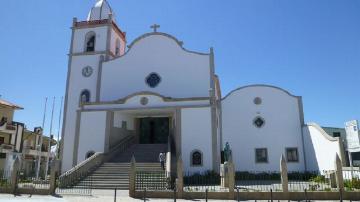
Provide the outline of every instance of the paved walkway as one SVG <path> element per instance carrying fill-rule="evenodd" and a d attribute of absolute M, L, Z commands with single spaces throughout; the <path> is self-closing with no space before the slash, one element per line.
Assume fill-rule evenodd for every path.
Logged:
<path fill-rule="evenodd" d="M 0 194 L 0 202 L 29 202 L 114 202 L 114 190 L 93 190 L 93 196 L 82 196 L 68 195 L 64 195 L 59 197 L 49 196 L 40 196 L 36 195 L 29 197 L 29 195 L 16 196 L 8 194 Z M 128 197 L 128 191 L 117 191 L 117 202 L 128 201 L 135 201 L 139 202 L 144 200 L 135 199 Z M 149 201 L 161 201 L 163 202 L 167 201 L 169 202 L 174 200 L 168 199 L 150 199 Z M 206 200 L 176 200 L 180 202 L 204 201 Z M 208 200 L 213 202 L 220 201 L 229 201 L 227 200 Z M 278 202 L 277 200 L 273 202 Z M 256 201 L 259 202 L 261 201 Z M 263 201 L 266 202 L 268 201 Z M 283 201 L 286 202 L 288 201 Z"/>

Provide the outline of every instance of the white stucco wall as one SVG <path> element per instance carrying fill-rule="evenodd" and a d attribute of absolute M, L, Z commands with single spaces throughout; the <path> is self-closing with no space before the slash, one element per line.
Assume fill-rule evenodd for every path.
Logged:
<path fill-rule="evenodd" d="M 118 128 L 122 128 L 122 121 L 126 121 L 127 125 L 127 130 L 135 130 L 134 123 L 134 116 L 129 114 L 127 114 L 117 111 L 118 112 L 114 112 L 114 121 L 113 126 Z"/>
<path fill-rule="evenodd" d="M 101 101 L 111 101 L 116 100 L 137 92 L 146 91 L 156 92 L 162 95 L 176 98 L 193 97 L 208 97 L 210 86 L 210 72 L 209 55 L 203 55 L 192 53 L 185 51 L 177 44 L 175 40 L 169 37 L 157 34 L 153 34 L 141 39 L 136 42 L 126 54 L 116 59 L 104 63 L 101 82 Z M 146 77 L 153 72 L 158 73 L 161 78 L 161 82 L 156 88 L 152 88 L 147 85 L 145 81 Z"/>
<path fill-rule="evenodd" d="M 127 99 L 124 103 L 114 104 L 110 103 L 102 104 L 96 104 L 86 105 L 85 104 L 84 109 L 128 109 L 151 108 L 172 107 L 185 106 L 192 106 L 207 105 L 210 103 L 209 98 L 205 98 L 201 100 L 196 100 L 174 101 L 166 101 L 161 97 L 156 95 L 152 95 L 144 93 L 145 94 L 140 95 L 136 95 Z M 148 99 L 148 103 L 145 105 L 141 105 L 141 99 L 144 97 Z"/>
<path fill-rule="evenodd" d="M 223 144 L 229 142 L 232 150 L 233 160 L 238 171 L 279 171 L 279 164 L 281 155 L 285 155 L 286 148 L 291 147 L 297 147 L 299 156 L 299 162 L 293 163 L 288 162 L 288 171 L 300 171 L 304 170 L 304 164 L 302 140 L 302 126 L 299 107 L 299 98 L 291 95 L 284 91 L 270 86 L 264 86 L 256 85 L 254 86 L 248 86 L 234 91 L 222 100 L 222 114 Z M 268 163 L 255 163 L 255 148 L 267 148 L 268 156 Z M 261 116 L 265 120 L 265 124 L 261 129 L 254 126 L 253 121 L 257 116 Z M 263 102 L 259 105 L 254 104 L 254 99 L 259 96 Z"/>
<path fill-rule="evenodd" d="M 339 138 L 334 138 L 328 135 L 321 127 L 314 123 L 312 123 L 303 127 L 305 144 L 306 157 L 307 163 L 307 167 L 309 171 L 316 171 L 333 170 L 335 169 L 334 164 L 335 166 L 335 158 L 336 154 L 339 154 L 340 159 L 341 157 L 339 142 Z"/>
<path fill-rule="evenodd" d="M 80 131 L 79 143 L 78 154 L 78 163 L 82 162 L 85 158 L 87 152 L 89 151 L 100 152 L 104 152 L 105 137 L 106 123 L 106 112 L 102 111 L 97 112 L 81 112 Z"/>
<path fill-rule="evenodd" d="M 212 170 L 212 160 L 211 121 L 211 109 L 207 107 L 208 108 L 187 108 L 181 110 L 181 150 L 183 163 L 185 172 L 196 172 L 203 171 Z M 199 167 L 192 167 L 190 164 L 190 156 L 192 151 L 199 150 L 203 153 L 203 166 Z"/>
<path fill-rule="evenodd" d="M 63 156 L 65 157 L 62 162 L 62 173 L 72 168 L 72 155 L 74 151 L 73 144 L 75 136 L 76 120 L 77 114 L 76 110 L 80 109 L 79 108 L 80 100 L 80 95 L 82 91 L 86 89 L 90 91 L 90 101 L 94 102 L 96 98 L 96 85 L 98 68 L 99 60 L 100 55 L 95 55 L 91 56 L 73 56 L 72 61 L 70 68 L 70 73 L 68 90 L 67 99 L 67 106 L 65 119 L 64 132 L 64 143 Z M 89 77 L 82 77 L 82 68 L 86 66 L 91 66 L 93 69 L 93 74 Z"/>
<path fill-rule="evenodd" d="M 90 91 L 90 101 L 94 102 L 96 98 L 96 87 L 99 63 L 100 58 L 100 54 L 90 55 L 70 55 L 71 59 L 70 62 L 68 82 L 69 84 L 67 92 L 67 100 L 65 100 L 65 112 L 63 129 L 64 139 L 62 166 L 61 172 L 65 172 L 73 167 L 73 158 L 75 135 L 77 111 L 79 108 L 80 95 L 83 90 L 86 89 Z M 95 51 L 105 51 L 106 48 L 107 26 L 101 27 L 82 29 L 76 29 L 74 32 L 74 37 L 72 51 L 75 54 L 84 52 L 85 44 L 85 34 L 93 30 L 96 34 Z M 89 77 L 82 76 L 82 69 L 87 66 L 92 67 L 93 71 L 92 75 Z"/>
<path fill-rule="evenodd" d="M 119 40 L 120 42 L 120 55 L 123 55 L 125 52 L 126 47 L 124 46 L 126 46 L 126 42 L 122 39 L 114 29 L 112 29 L 111 34 L 110 49 L 115 55 L 116 51 L 115 52 L 116 48 L 116 41 Z"/>

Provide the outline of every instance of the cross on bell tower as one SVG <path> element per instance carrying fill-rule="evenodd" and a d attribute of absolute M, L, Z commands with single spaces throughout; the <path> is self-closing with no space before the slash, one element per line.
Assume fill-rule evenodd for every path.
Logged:
<path fill-rule="evenodd" d="M 151 28 L 155 31 L 153 32 L 157 32 L 157 29 L 160 28 L 160 25 L 156 24 L 154 24 L 151 26 L 149 27 Z"/>

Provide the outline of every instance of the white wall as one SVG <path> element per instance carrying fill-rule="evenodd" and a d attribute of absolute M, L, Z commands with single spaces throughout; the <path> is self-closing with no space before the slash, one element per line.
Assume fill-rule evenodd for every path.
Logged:
<path fill-rule="evenodd" d="M 72 168 L 73 158 L 76 122 L 77 112 L 75 111 L 79 109 L 80 93 L 85 89 L 90 90 L 90 101 L 94 102 L 96 98 L 96 87 L 100 55 L 96 54 L 94 55 L 80 55 L 74 56 L 70 55 L 71 58 L 70 63 L 69 76 L 68 80 L 69 84 L 67 93 L 66 108 L 63 131 L 64 135 L 64 141 L 62 165 L 62 173 Z M 83 29 L 76 29 L 74 33 L 74 40 L 72 49 L 73 53 L 83 53 L 85 46 L 85 35 L 90 31 L 94 31 L 96 34 L 96 38 L 95 51 L 104 51 L 106 48 L 107 26 L 101 27 Z M 82 77 L 82 69 L 87 66 L 91 66 L 93 69 L 93 74 L 89 77 Z"/>
<path fill-rule="evenodd" d="M 120 42 L 120 55 L 123 55 L 125 52 L 126 48 L 125 45 L 126 47 L 126 42 L 122 39 L 114 29 L 112 29 L 111 34 L 110 49 L 115 55 L 116 51 L 115 52 L 116 48 L 116 40 L 118 39 Z"/>
<path fill-rule="evenodd" d="M 84 109 L 103 109 L 101 110 L 110 109 L 129 109 L 150 108 L 171 107 L 183 106 L 206 105 L 210 104 L 209 99 L 198 100 L 176 101 L 164 101 L 163 98 L 156 95 L 152 95 L 144 93 L 144 94 L 140 95 L 136 95 L 127 99 L 125 103 L 121 104 L 112 104 L 110 103 L 105 105 L 103 104 L 96 104 L 86 105 L 85 104 Z M 141 105 L 141 100 L 144 96 L 148 99 L 148 103 L 145 105 Z"/>
<path fill-rule="evenodd" d="M 314 123 L 310 123 L 303 127 L 305 143 L 306 158 L 307 162 L 307 167 L 309 171 L 315 171 L 334 170 L 335 158 L 336 154 L 339 154 L 340 159 L 341 157 L 339 141 L 339 138 L 334 138 L 328 135 L 321 127 Z"/>
<path fill-rule="evenodd" d="M 191 97 L 208 97 L 210 86 L 210 72 L 209 55 L 201 55 L 185 51 L 172 39 L 166 36 L 160 35 L 151 35 L 137 41 L 126 54 L 116 59 L 104 63 L 101 82 L 101 101 L 111 101 L 116 100 L 137 92 L 146 91 L 156 92 L 162 95 L 176 98 Z M 162 82 L 155 88 L 150 88 L 145 81 L 146 77 L 153 72 L 159 73 Z"/>
<path fill-rule="evenodd" d="M 298 148 L 299 162 L 295 163 L 288 163 L 288 167 L 289 171 L 293 171 L 304 170 L 304 165 L 302 139 L 300 113 L 298 103 L 298 98 L 293 96 L 282 90 L 273 87 L 256 85 L 257 86 L 248 86 L 234 91 L 222 101 L 222 116 L 223 144 L 229 142 L 232 149 L 233 156 L 233 160 L 238 171 L 279 171 L 279 164 L 281 155 L 285 155 L 286 147 L 294 147 Z M 267 148 L 268 154 L 268 163 L 255 163 L 255 148 Z M 258 116 L 264 117 L 265 125 L 261 128 L 254 127 L 253 120 Z M 259 96 L 263 102 L 259 105 L 254 104 L 254 99 Z"/>
<path fill-rule="evenodd" d="M 121 112 L 114 112 L 114 121 L 113 126 L 118 128 L 122 128 L 122 122 L 125 121 L 127 122 L 127 130 L 135 130 L 134 123 L 134 116 L 127 114 L 125 114 Z"/>
<path fill-rule="evenodd" d="M 181 110 L 181 150 L 183 163 L 185 172 L 196 172 L 201 171 L 212 170 L 212 144 L 211 121 L 211 108 L 185 108 Z M 193 150 L 200 150 L 203 154 L 203 166 L 199 167 L 192 167 L 190 164 L 190 155 Z"/>
<path fill-rule="evenodd" d="M 90 101 L 94 102 L 96 98 L 96 84 L 98 68 L 99 58 L 99 54 L 94 56 L 73 56 L 72 63 L 70 69 L 70 74 L 67 99 L 67 108 L 65 120 L 64 135 L 64 143 L 63 156 L 65 157 L 62 162 L 62 173 L 72 168 L 72 164 L 73 145 L 75 134 L 77 112 L 75 111 L 79 109 L 80 99 L 80 95 L 82 90 L 86 89 L 90 91 Z M 89 77 L 82 77 L 82 68 L 86 66 L 91 66 L 93 69 L 93 74 Z"/>
<path fill-rule="evenodd" d="M 104 152 L 105 137 L 106 123 L 106 112 L 102 111 L 97 112 L 81 112 L 80 131 L 79 145 L 78 154 L 78 163 L 82 162 L 85 158 L 87 152 L 89 151 L 100 152 Z"/>

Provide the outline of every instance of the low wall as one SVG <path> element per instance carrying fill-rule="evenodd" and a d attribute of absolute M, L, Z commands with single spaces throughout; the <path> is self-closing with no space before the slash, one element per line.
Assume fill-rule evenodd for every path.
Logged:
<path fill-rule="evenodd" d="M 40 195 L 51 195 L 50 190 L 51 189 L 32 189 L 20 188 L 16 190 L 16 194 L 25 194 Z"/>
<path fill-rule="evenodd" d="M 208 199 L 227 200 L 235 200 L 239 198 L 241 200 L 267 200 L 271 199 L 271 194 L 273 200 L 334 200 L 340 200 L 340 192 L 305 192 L 287 192 L 241 192 L 232 192 L 234 193 L 226 192 L 208 192 Z M 146 198 L 174 198 L 174 192 L 170 191 L 146 191 Z M 189 200 L 194 199 L 205 199 L 205 192 L 183 192 L 181 198 Z M 343 192 L 342 195 L 343 200 L 360 200 L 360 192 Z M 144 191 L 135 191 L 135 198 L 144 198 Z M 179 198 L 178 193 L 177 194 L 177 198 Z"/>
<path fill-rule="evenodd" d="M 22 188 L 18 188 L 17 190 L 16 188 L 15 194 L 20 194 L 43 195 L 51 195 L 50 189 L 36 189 Z M 14 191 L 10 188 L 0 188 L 0 193 L 14 194 Z"/>

